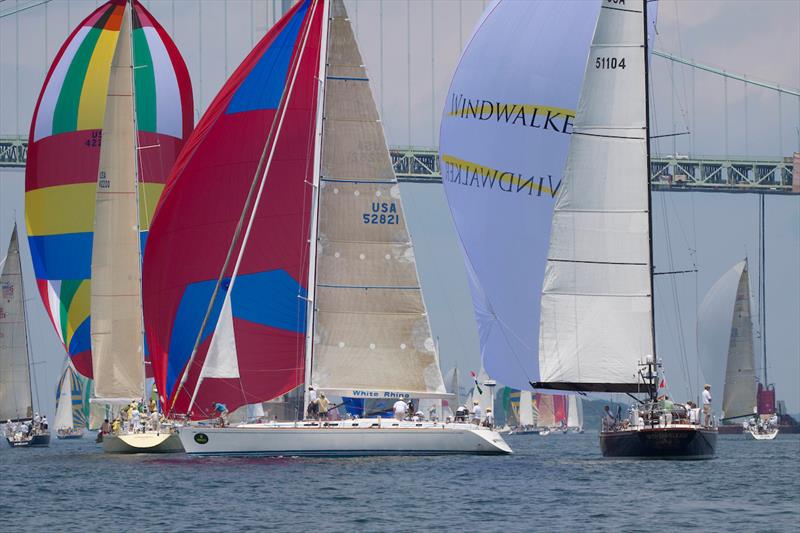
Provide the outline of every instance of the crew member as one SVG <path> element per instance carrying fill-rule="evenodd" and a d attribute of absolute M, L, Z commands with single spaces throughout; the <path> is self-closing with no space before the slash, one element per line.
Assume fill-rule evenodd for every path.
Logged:
<path fill-rule="evenodd" d="M 309 386 L 308 391 L 307 419 L 314 419 L 318 418 L 319 411 L 318 398 L 317 393 L 313 386 Z"/>
<path fill-rule="evenodd" d="M 708 384 L 704 384 L 704 389 L 702 393 L 703 407 L 704 423 L 705 427 L 710 427 L 712 424 L 712 405 L 711 386 Z"/>
<path fill-rule="evenodd" d="M 493 428 L 495 422 L 493 413 L 491 408 L 487 408 L 485 420 L 483 421 L 483 425 L 488 428 Z"/>
<path fill-rule="evenodd" d="M 212 409 L 214 413 L 218 418 L 219 423 L 220 427 L 224 427 L 228 424 L 226 418 L 228 413 L 228 409 L 226 405 L 220 402 L 216 402 L 212 405 Z"/>
<path fill-rule="evenodd" d="M 471 420 L 472 423 L 478 425 L 480 424 L 483 416 L 483 411 L 479 403 L 476 399 L 473 403 L 473 408 Z"/>
<path fill-rule="evenodd" d="M 320 419 L 327 417 L 328 412 L 330 404 L 329 400 L 326 397 L 325 393 L 320 393 L 319 397 L 317 401 L 318 409 L 318 415 Z"/>
<path fill-rule="evenodd" d="M 394 417 L 398 420 L 402 420 L 405 418 L 408 408 L 408 404 L 401 398 L 394 403 L 393 407 Z"/>
<path fill-rule="evenodd" d="M 616 418 L 610 410 L 610 408 L 607 404 L 604 408 L 604 417 L 603 419 L 606 430 L 612 430 L 616 423 Z"/>

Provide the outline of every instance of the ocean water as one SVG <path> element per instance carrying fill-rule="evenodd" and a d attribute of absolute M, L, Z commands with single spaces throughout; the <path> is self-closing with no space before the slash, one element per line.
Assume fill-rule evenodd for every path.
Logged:
<path fill-rule="evenodd" d="M 52 441 L 50 449 L 0 449 L 0 531 L 229 531 L 262 530 L 326 533 L 344 531 L 681 531 L 797 531 L 800 526 L 800 435 L 780 435 L 775 441 L 757 442 L 744 436 L 719 436 L 717 459 L 699 462 L 610 460 L 600 457 L 597 433 L 589 432 L 582 435 L 511 436 L 507 439 L 516 454 L 503 457 L 464 456 L 325 459 L 319 458 L 192 458 L 182 454 L 125 456 L 105 455 L 89 435 L 82 441 Z"/>

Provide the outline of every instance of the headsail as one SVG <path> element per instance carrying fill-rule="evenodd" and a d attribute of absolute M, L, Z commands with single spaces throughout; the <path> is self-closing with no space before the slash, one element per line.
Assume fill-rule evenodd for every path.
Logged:
<path fill-rule="evenodd" d="M 92 376 L 90 329 L 90 278 L 96 194 L 102 132 L 112 59 L 119 37 L 125 0 L 112 0 L 100 6 L 75 29 L 58 52 L 45 79 L 31 124 L 26 171 L 26 219 L 31 252 L 40 295 L 57 333 L 78 372 L 86 376 Z M 193 108 L 191 86 L 187 69 L 175 45 L 164 30 L 142 5 L 134 0 L 133 34 L 139 145 L 147 148 L 138 152 L 140 171 L 139 199 L 141 242 L 145 242 L 149 223 L 169 170 L 192 127 Z"/>
<path fill-rule="evenodd" d="M 649 209 L 645 59 L 645 26 L 642 21 L 643 0 L 629 0 L 623 10 L 603 2 L 595 30 L 572 134 L 566 168 L 554 212 L 543 288 L 539 343 L 540 380 L 535 387 L 569 390 L 635 392 L 642 388 L 637 377 L 638 364 L 654 352 L 653 339 Z"/>
<path fill-rule="evenodd" d="M 440 133 L 440 156 L 445 191 L 464 254 L 480 339 L 483 365 L 494 380 L 517 389 L 530 389 L 529 381 L 539 381 L 539 321 L 540 299 L 554 199 L 560 188 L 589 48 L 600 2 L 500 1 L 491 4 L 464 50 L 447 95 Z"/>
<path fill-rule="evenodd" d="M 520 391 L 519 402 L 519 426 L 532 426 L 534 423 L 533 399 L 531 391 L 524 390 Z"/>
<path fill-rule="evenodd" d="M 323 15 L 322 2 L 305 0 L 295 5 L 265 36 L 231 76 L 204 115 L 177 161 L 153 222 L 143 265 L 145 327 L 161 402 L 178 413 L 186 413 L 215 329 L 220 333 L 217 364 L 209 368 L 197 393 L 193 417 L 207 416 L 211 402 L 224 402 L 232 412 L 237 406 L 269 400 L 297 387 L 304 379 L 307 283 L 310 247 L 308 243 L 312 193 L 314 140 L 318 92 L 318 73 Z M 243 210 L 254 178 L 265 186 L 235 280 L 231 281 L 234 263 L 230 261 L 184 386 L 180 385 Z M 257 174 L 263 154 L 274 147 L 273 160 L 267 175 Z M 268 146 L 268 140 L 281 108 L 286 110 L 284 125 Z M 226 301 L 225 321 L 220 323 L 220 314 Z M 240 241 L 232 252 L 233 259 L 238 258 Z M 293 91 L 285 89 L 294 78 Z"/>
<path fill-rule="evenodd" d="M 2 264 L 2 272 L 0 276 L 0 421 L 32 418 L 33 413 L 27 336 L 23 282 L 17 228 L 15 223 L 7 253 Z"/>
<path fill-rule="evenodd" d="M 699 355 L 705 378 L 717 395 L 723 391 L 723 375 L 724 379 L 724 393 L 721 407 L 725 418 L 732 418 L 753 415 L 756 409 L 756 387 L 755 364 L 750 307 L 750 293 L 747 260 L 738 263 L 723 275 L 712 287 L 704 298 L 698 310 L 697 328 Z"/>
<path fill-rule="evenodd" d="M 571 428 L 583 428 L 583 407 L 581 398 L 575 395 L 570 395 L 568 399 L 568 405 L 567 426 Z"/>
<path fill-rule="evenodd" d="M 408 232 L 398 184 L 394 174 L 380 118 L 370 89 L 368 77 L 343 2 L 332 1 L 327 56 L 317 252 L 312 381 L 318 388 L 344 396 L 390 397 L 400 395 L 415 397 L 444 396 L 446 392 L 419 282 L 413 246 Z"/>

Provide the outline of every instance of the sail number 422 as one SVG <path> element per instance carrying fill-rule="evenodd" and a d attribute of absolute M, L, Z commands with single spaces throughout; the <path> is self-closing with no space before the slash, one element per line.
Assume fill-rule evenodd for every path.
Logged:
<path fill-rule="evenodd" d="M 598 69 L 625 69 L 625 58 L 607 57 L 597 57 L 595 63 L 595 68 Z"/>

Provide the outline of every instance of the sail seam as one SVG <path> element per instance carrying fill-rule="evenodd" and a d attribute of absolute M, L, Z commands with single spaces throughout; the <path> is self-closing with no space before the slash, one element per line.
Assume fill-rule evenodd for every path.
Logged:
<path fill-rule="evenodd" d="M 635 137 L 623 136 L 600 134 L 588 133 L 573 131 L 572 135 L 579 135 L 595 137 L 607 138 L 618 139 L 635 140 L 639 140 L 643 141 L 646 139 L 643 137 Z"/>
<path fill-rule="evenodd" d="M 641 14 L 643 12 L 640 10 L 636 10 L 623 8 L 608 6 L 603 5 L 605 6 L 601 6 L 602 9 L 606 9 L 620 11 L 632 13 L 637 13 Z"/>
<path fill-rule="evenodd" d="M 568 292 L 558 292 L 545 289 L 542 294 L 554 295 L 571 296 L 602 297 L 613 297 L 636 298 L 649 298 L 651 294 L 621 294 L 599 293 L 590 293 Z"/>
<path fill-rule="evenodd" d="M 418 286 L 374 286 L 344 285 L 340 285 L 324 284 L 318 283 L 316 287 L 331 288 L 354 289 L 381 289 L 404 290 L 419 290 L 422 288 Z"/>
<path fill-rule="evenodd" d="M 554 262 L 575 263 L 597 264 L 604 265 L 612 265 L 635 266 L 647 266 L 647 263 L 633 262 L 620 262 L 602 261 L 580 260 L 566 259 L 552 258 L 548 258 L 548 261 Z"/>

